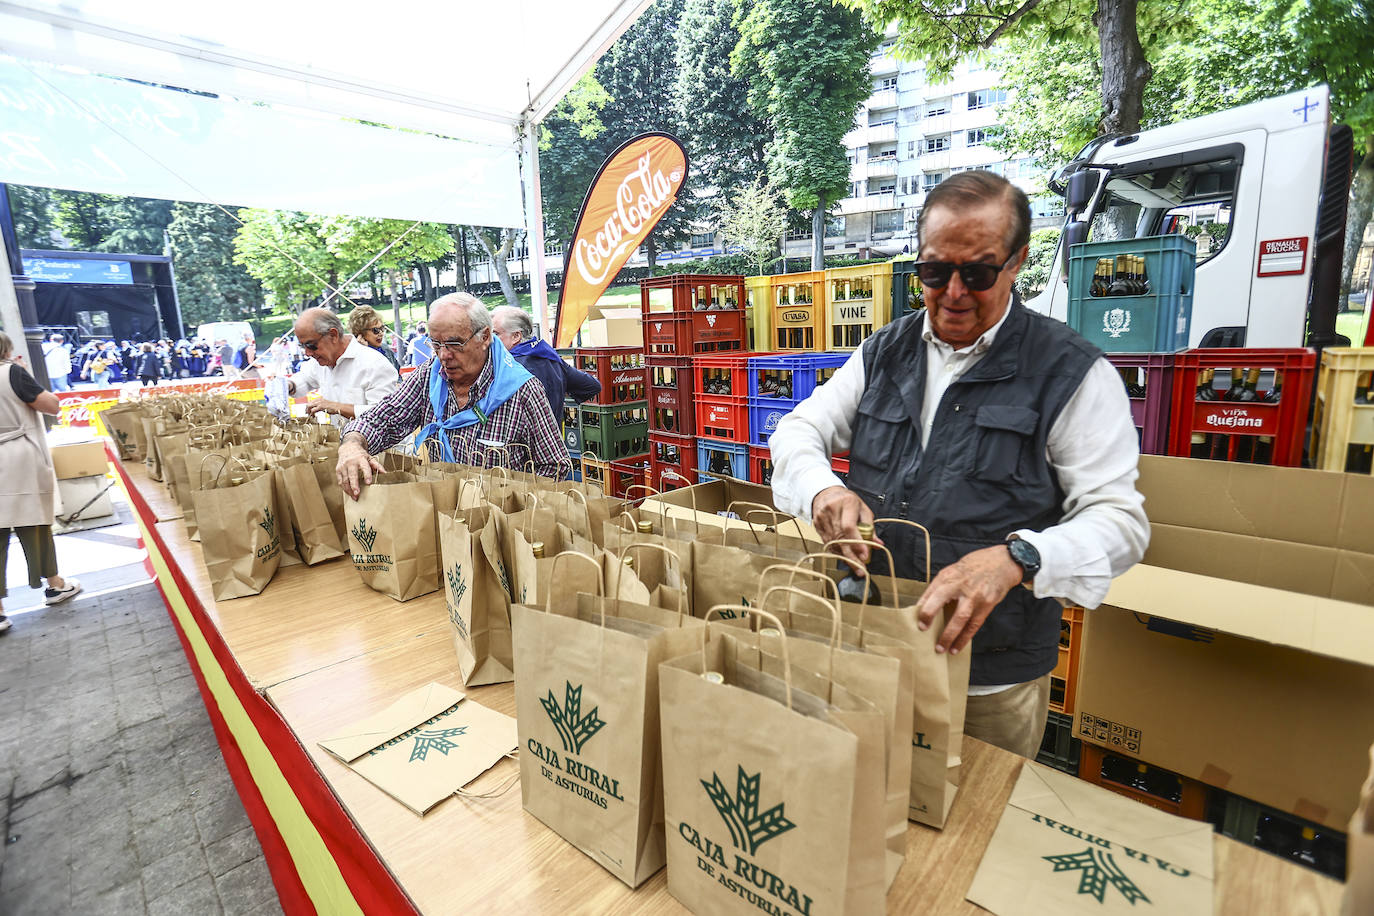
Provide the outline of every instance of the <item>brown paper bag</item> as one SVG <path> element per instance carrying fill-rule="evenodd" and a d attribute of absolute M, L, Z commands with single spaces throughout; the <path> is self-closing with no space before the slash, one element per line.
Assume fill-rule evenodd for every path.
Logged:
<path fill-rule="evenodd" d="M 512 588 L 522 598 L 533 600 L 537 592 L 537 564 L 528 543 L 517 545 L 509 535 L 510 527 L 504 513 L 488 506 L 439 516 L 438 526 L 450 623 L 463 684 L 472 686 L 509 682 L 515 677 L 510 616 Z M 503 545 L 508 545 L 517 559 L 509 563 Z M 512 569 L 517 577 L 512 585 Z"/>
<path fill-rule="evenodd" d="M 463 793 L 462 788 L 516 750 L 515 720 L 465 698 L 461 692 L 434 682 L 406 695 L 385 710 L 359 722 L 338 735 L 320 742 L 321 747 L 418 815 L 422 815 L 449 796 Z"/>
<path fill-rule="evenodd" d="M 702 625 L 685 614 L 575 592 L 574 567 L 580 566 L 584 584 L 599 585 L 600 564 L 587 555 L 560 554 L 554 575 L 564 585 L 543 609 L 517 603 L 512 608 L 515 653 L 517 722 L 520 730 L 522 799 L 525 809 L 628 885 L 635 888 L 665 864 L 658 711 L 658 666 L 661 661 L 688 652 L 699 639 L 688 627 Z M 566 616 L 570 598 L 577 615 Z"/>
<path fill-rule="evenodd" d="M 315 565 L 326 560 L 341 556 L 345 553 L 314 469 L 308 459 L 298 459 L 281 463 L 277 471 L 288 498 L 299 552 L 302 560 L 309 565 Z"/>
<path fill-rule="evenodd" d="M 1360 916 L 1374 912 L 1374 746 L 1370 746 L 1371 772 L 1362 787 L 1359 804 L 1349 823 L 1347 853 L 1347 877 L 1341 916 Z"/>
<path fill-rule="evenodd" d="M 146 437 L 142 423 L 143 415 L 142 411 L 137 405 L 127 404 L 120 404 L 100 412 L 100 420 L 109 432 L 119 451 L 121 459 L 127 461 L 142 460 L 146 453 Z"/>
<path fill-rule="evenodd" d="M 252 474 L 236 470 L 223 476 L 227 486 L 197 490 L 192 496 L 200 529 L 203 555 L 215 600 L 223 600 L 259 594 L 275 574 L 280 562 L 279 520 L 275 511 L 276 498 L 272 474 L 263 472 Z"/>
<path fill-rule="evenodd" d="M 439 550 L 435 539 L 430 486 L 407 473 L 387 472 L 374 476 L 373 483 L 364 487 L 358 499 L 348 501 L 345 507 L 350 551 L 354 565 L 368 586 L 399 601 L 405 601 L 435 591 L 439 586 Z"/>
<path fill-rule="evenodd" d="M 347 550 L 348 540 L 345 506 L 348 498 L 338 484 L 335 474 L 338 459 L 337 448 L 316 448 L 309 453 L 310 465 L 335 528 L 339 541 Z"/>
<path fill-rule="evenodd" d="M 966 898 L 1000 916 L 1039 916 L 1044 913 L 1139 914 L 1143 903 L 1150 912 L 1174 914 L 1211 914 L 1213 901 L 1213 842 L 1211 825 L 1160 812 L 1063 773 L 1026 761 Z"/>
<path fill-rule="evenodd" d="M 704 649 L 662 664 L 660 682 L 669 892 L 696 914 L 766 911 L 817 914 L 881 912 L 884 905 L 882 716 L 872 710 L 842 709 L 793 686 L 787 638 L 769 637 L 762 644 L 778 647 L 785 676 L 779 679 L 748 664 L 749 653 L 740 651 L 725 627 L 713 628 Z M 856 819 L 856 812 L 870 812 L 871 821 Z"/>

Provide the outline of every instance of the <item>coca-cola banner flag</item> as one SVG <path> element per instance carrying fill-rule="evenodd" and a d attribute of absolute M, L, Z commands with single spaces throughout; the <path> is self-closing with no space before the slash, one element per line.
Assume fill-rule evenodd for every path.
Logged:
<path fill-rule="evenodd" d="M 569 347 L 593 304 L 675 201 L 688 173 L 688 157 L 678 140 L 664 133 L 645 133 L 631 139 L 616 150 L 603 165 L 588 192 L 578 218 L 572 244 L 567 249 L 557 317 L 556 347 Z"/>

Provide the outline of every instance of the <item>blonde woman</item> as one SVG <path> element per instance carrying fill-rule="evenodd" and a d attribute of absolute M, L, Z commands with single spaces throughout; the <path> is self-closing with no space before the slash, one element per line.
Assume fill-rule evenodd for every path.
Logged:
<path fill-rule="evenodd" d="M 349 314 L 348 321 L 349 333 L 365 345 L 382 353 L 399 373 L 399 365 L 393 350 L 385 346 L 386 338 L 386 327 L 380 315 L 370 306 L 358 306 Z"/>
<path fill-rule="evenodd" d="M 45 605 L 57 605 L 80 593 L 82 586 L 75 578 L 58 576 L 55 546 L 51 529 L 54 519 L 54 477 L 51 457 L 39 412 L 55 416 L 60 411 L 57 395 L 43 389 L 27 370 L 8 336 L 0 331 L 0 470 L 0 568 L 0 603 L 6 595 L 5 571 L 11 531 L 18 537 L 26 557 L 30 588 L 42 587 L 41 579 L 46 578 Z M 0 633 L 12 626 L 0 605 Z"/>

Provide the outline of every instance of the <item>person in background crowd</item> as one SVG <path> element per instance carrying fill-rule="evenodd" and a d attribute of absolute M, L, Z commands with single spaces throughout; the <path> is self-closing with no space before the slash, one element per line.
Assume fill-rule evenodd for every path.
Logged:
<path fill-rule="evenodd" d="M 216 344 L 215 356 L 222 375 L 227 379 L 236 379 L 239 375 L 239 371 L 234 365 L 235 348 L 228 343 L 227 339 L 220 339 Z"/>
<path fill-rule="evenodd" d="M 1058 661 L 1063 599 L 1091 609 L 1100 605 L 1112 580 L 1142 559 L 1151 532 L 1137 489 L 1138 441 L 1120 376 L 1099 350 L 1062 323 L 1024 308 L 1012 284 L 1028 253 L 1030 210 L 1025 193 L 990 171 L 964 171 L 947 179 L 929 193 L 918 219 L 919 256 L 916 268 L 927 309 L 889 324 L 868 338 L 832 379 L 781 420 L 769 443 L 775 463 L 772 485 L 778 509 L 810 518 L 824 541 L 858 537 L 857 524 L 888 515 L 918 521 L 929 529 L 933 569 L 925 569 L 925 542 L 906 525 L 878 526 L 877 536 L 892 552 L 898 576 L 914 580 L 935 573 L 917 606 L 918 625 L 926 629 L 948 605 L 955 609 L 937 642 L 936 652 L 972 651 L 965 733 L 1029 758 L 1037 755 L 1047 719 L 1050 673 Z M 850 450 L 850 472 L 843 484 L 830 470 L 830 454 Z M 840 551 L 861 563 L 870 561 L 869 548 L 854 545 Z M 873 552 L 871 572 L 887 571 L 884 554 Z"/>
<path fill-rule="evenodd" d="M 136 373 L 143 386 L 155 386 L 161 375 L 161 362 L 151 343 L 145 342 L 140 347 L 141 351 L 136 364 Z"/>
<path fill-rule="evenodd" d="M 65 392 L 71 390 L 69 376 L 73 368 L 71 356 L 66 344 L 64 335 L 55 332 L 43 346 L 42 351 L 46 370 L 54 392 Z"/>
<path fill-rule="evenodd" d="M 393 350 L 386 346 L 386 327 L 379 314 L 370 306 L 363 305 L 353 309 L 349 316 L 349 332 L 364 344 L 381 353 L 399 373 L 399 364 Z"/>
<path fill-rule="evenodd" d="M 98 387 L 107 387 L 111 382 L 112 368 L 117 362 L 117 355 L 113 349 L 113 342 L 109 342 L 108 350 L 103 347 L 98 348 L 92 355 L 83 372 L 83 377 L 88 377 Z"/>
<path fill-rule="evenodd" d="M 494 332 L 513 356 L 541 382 L 555 417 L 561 418 L 565 397 L 573 397 L 579 404 L 597 396 L 602 390 L 598 379 L 574 368 L 564 361 L 546 341 L 534 337 L 533 324 L 528 312 L 509 306 L 501 306 L 492 311 L 492 323 Z"/>
<path fill-rule="evenodd" d="M 307 411 L 312 415 L 322 412 L 335 418 L 333 422 L 339 426 L 373 408 L 396 390 L 398 379 L 396 371 L 381 354 L 346 334 L 339 317 L 328 309 L 316 307 L 305 310 L 295 322 L 294 331 L 301 346 L 314 358 L 303 364 L 301 371 L 288 378 L 289 393 L 294 397 L 318 388 L 323 397 L 307 404 Z"/>
<path fill-rule="evenodd" d="M 500 449 L 498 463 L 518 470 L 531 466 L 537 474 L 557 480 L 566 479 L 572 471 L 569 455 L 540 382 L 510 355 L 492 333 L 490 314 L 479 300 L 462 292 L 440 297 L 431 307 L 427 327 L 435 356 L 405 378 L 396 392 L 344 428 L 336 471 L 339 484 L 356 500 L 362 483 L 369 483 L 381 467 L 372 457 L 421 429 L 413 444 L 425 444 L 432 459 L 488 464 L 489 448 Z"/>
<path fill-rule="evenodd" d="M 233 356 L 233 365 L 239 372 L 240 378 L 249 375 L 248 371 L 253 365 L 256 359 L 256 343 L 250 334 L 244 334 L 241 343 L 235 350 Z"/>
<path fill-rule="evenodd" d="M 134 343 L 125 339 L 116 350 L 118 356 L 117 363 L 119 368 L 112 367 L 115 381 L 121 381 L 126 378 L 132 378 L 134 374 L 134 367 L 140 348 Z"/>
<path fill-rule="evenodd" d="M 53 535 L 55 479 L 51 456 L 39 413 L 57 415 L 60 409 L 57 395 L 40 387 L 14 351 L 12 340 L 0 331 L 0 467 L 5 470 L 0 476 L 0 633 L 11 629 L 11 623 L 3 610 L 3 599 L 8 596 L 5 575 L 11 532 L 18 538 L 26 556 L 29 587 L 40 588 L 46 577 L 45 605 L 56 605 L 72 598 L 83 589 L 78 579 L 59 576 Z"/>
<path fill-rule="evenodd" d="M 412 333 L 412 337 L 407 348 L 407 358 L 409 365 L 417 368 L 425 364 L 433 355 L 425 324 L 422 322 L 417 324 Z"/>

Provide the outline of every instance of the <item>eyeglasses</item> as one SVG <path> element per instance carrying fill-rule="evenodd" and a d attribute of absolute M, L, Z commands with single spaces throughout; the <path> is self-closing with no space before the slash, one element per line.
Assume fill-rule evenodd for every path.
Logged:
<path fill-rule="evenodd" d="M 377 326 L 366 328 L 365 331 L 367 333 L 381 333 L 385 330 L 384 325 L 377 325 Z"/>
<path fill-rule="evenodd" d="M 442 351 L 447 350 L 455 353 L 464 350 L 467 344 L 484 331 L 489 329 L 484 328 L 471 334 L 465 339 L 455 339 L 447 341 L 439 341 L 432 338 L 428 338 L 429 342 L 433 348 L 436 355 L 439 355 Z"/>
<path fill-rule="evenodd" d="M 963 283 L 970 291 L 979 292 L 988 290 L 994 286 L 1000 273 L 1013 263 L 1016 257 L 1016 251 L 1000 266 L 983 263 L 972 263 L 958 264 L 942 261 L 919 261 L 914 265 L 919 279 L 923 284 L 933 288 L 942 288 L 948 285 L 956 269 Z"/>
<path fill-rule="evenodd" d="M 297 340 L 303 348 L 310 352 L 316 352 L 320 344 L 321 338 L 317 338 L 316 340 L 308 342 Z"/>

